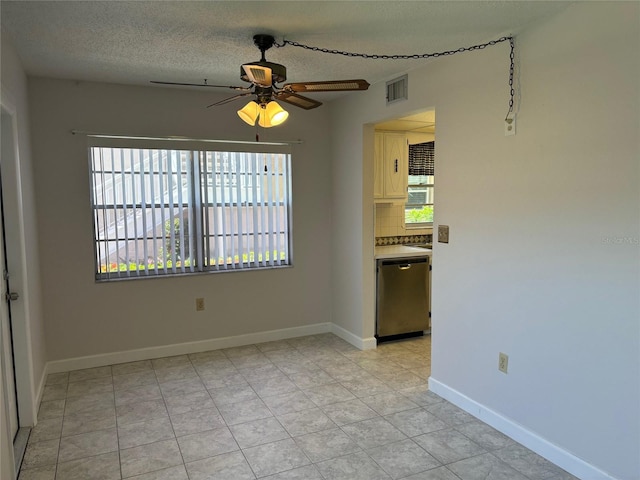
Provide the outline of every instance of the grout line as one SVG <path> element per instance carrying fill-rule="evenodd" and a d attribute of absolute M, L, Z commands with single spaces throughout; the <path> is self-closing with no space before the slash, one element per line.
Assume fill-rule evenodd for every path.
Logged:
<path fill-rule="evenodd" d="M 172 418 L 169 412 L 165 395 L 162 390 L 160 381 L 158 377 L 156 368 L 151 361 L 151 366 L 156 377 L 156 380 L 167 416 L 170 425 L 174 436 L 173 438 L 178 448 L 182 461 L 182 465 L 187 476 L 189 476 L 187 469 L 186 464 L 182 450 L 178 441 L 178 437 L 176 433 Z M 197 376 L 197 371 L 194 367 L 189 356 L 187 354 L 187 359 L 189 360 L 189 364 L 193 368 Z M 149 472 L 144 472 L 144 474 L 151 473 Z M 166 356 L 161 358 L 167 358 Z"/>
<path fill-rule="evenodd" d="M 380 362 L 386 364 L 395 364 L 395 368 L 404 373 L 408 373 L 416 377 L 421 379 L 420 385 L 407 384 L 409 385 L 395 384 L 392 386 L 388 384 L 390 373 L 375 368 L 375 363 L 367 368 L 362 367 L 362 362 L 358 363 L 355 355 L 347 355 L 353 353 L 352 351 L 346 352 L 342 352 L 335 347 L 328 341 L 324 341 L 324 337 L 318 336 L 318 340 L 307 343 L 303 341 L 295 342 L 286 342 L 291 346 L 293 351 L 304 356 L 311 355 L 310 359 L 314 359 L 313 353 L 317 351 L 319 353 L 323 351 L 331 353 L 335 358 L 346 362 L 345 365 L 351 365 L 355 368 L 359 368 L 367 374 L 381 382 L 390 388 L 390 393 L 404 397 L 411 400 L 403 391 L 415 387 L 422 385 L 428 386 L 428 380 L 423 378 L 419 375 L 413 373 L 416 367 L 410 365 L 408 368 L 396 363 L 393 358 L 400 358 L 403 354 L 412 358 L 427 361 L 429 356 L 419 355 L 421 348 L 407 348 L 403 345 L 393 348 L 385 348 L 386 345 L 378 349 L 378 354 L 364 357 L 364 362 Z M 357 400 L 363 403 L 362 398 L 368 396 L 359 391 L 355 393 L 347 387 L 349 381 L 344 379 L 340 380 L 334 377 L 325 370 L 327 364 L 323 364 L 324 358 L 320 354 L 316 360 L 320 371 L 332 378 L 331 384 L 339 385 L 351 393 L 355 398 L 349 400 Z M 300 392 L 307 398 L 309 398 L 301 387 L 292 380 L 292 376 L 306 372 L 299 372 L 287 373 L 276 363 L 268 357 L 264 352 L 259 349 L 258 344 L 253 345 L 260 354 L 266 357 L 266 363 L 259 365 L 272 365 L 296 386 L 296 390 L 282 394 L 268 395 L 267 397 L 282 395 L 289 393 Z M 173 432 L 174 440 L 178 446 L 182 461 L 182 465 L 185 470 L 187 477 L 189 477 L 182 451 L 178 442 L 176 433 L 171 416 L 168 411 L 167 397 L 160 387 L 160 383 L 157 370 L 151 364 L 154 374 L 156 383 L 158 386 L 165 410 Z M 60 448 L 62 440 L 62 429 L 64 426 L 64 421 L 68 414 L 68 405 L 67 403 L 69 390 L 71 382 L 67 378 L 65 393 L 64 404 L 62 411 L 62 425 L 58 442 L 58 447 L 57 458 L 55 467 L 56 473 L 59 465 L 60 453 Z M 230 361 L 235 371 L 239 373 L 247 383 L 249 387 L 264 404 L 264 400 L 241 371 L 245 370 L 247 373 L 256 368 L 250 366 L 243 369 L 237 367 L 232 358 L 240 358 L 245 355 L 230 357 L 227 352 L 223 350 L 224 357 Z M 313 462 L 304 451 L 298 442 L 296 437 L 301 437 L 302 435 L 295 437 L 287 430 L 273 410 L 269 407 L 267 407 L 271 416 L 270 418 L 274 418 L 287 435 L 287 439 L 291 439 L 296 446 L 302 451 L 306 459 L 317 469 L 317 463 Z M 211 395 L 211 392 L 206 387 L 201 373 L 197 370 L 190 356 L 187 354 L 188 363 L 194 370 L 197 378 L 207 393 L 217 410 L 218 406 Z M 235 442 L 252 472 L 255 474 L 245 454 L 245 449 L 240 447 L 236 438 L 223 416 L 220 414 L 222 421 L 228 430 L 230 431 Z M 120 466 L 120 475 L 123 476 L 122 467 L 122 463 L 120 455 L 120 436 L 119 429 L 120 425 L 116 412 L 116 431 L 118 455 Z M 116 395 L 114 381 L 113 368 L 110 369 L 111 389 L 115 411 Z M 327 413 L 327 407 L 344 401 L 334 402 L 320 406 L 312 402 L 318 410 L 328 417 Z M 385 469 L 358 444 L 358 452 L 363 452 L 386 473 Z M 357 421 L 342 425 L 335 424 L 334 428 L 338 429 L 344 434 L 351 438 L 342 427 L 364 420 Z M 418 403 L 416 407 L 431 413 L 429 409 L 430 404 L 424 405 Z M 315 388 L 319 388 L 328 384 L 322 383 L 307 386 L 307 390 Z M 452 425 L 448 424 L 448 428 L 454 429 L 466 437 L 469 436 L 464 433 L 457 430 L 458 424 Z M 374 409 L 376 415 L 373 419 L 381 419 L 386 420 L 383 415 Z M 500 449 L 485 449 L 486 452 L 477 455 L 482 455 L 487 453 L 491 454 Z M 103 454 L 98 454 L 73 460 L 81 460 L 85 458 L 92 458 Z M 89 379 L 77 380 L 76 382 L 88 381 L 93 379 Z M 112 427 L 96 430 L 94 431 L 107 430 Z M 500 460 L 500 462 L 511 467 L 511 465 Z M 307 371 L 311 376 L 315 373 L 311 371 Z M 415 437 L 409 437 L 407 434 L 406 437 L 412 440 Z M 264 445 L 272 442 L 267 442 L 256 446 Z M 312 432 L 309 434 L 319 433 L 325 430 L 317 432 Z M 465 457 L 466 458 L 472 458 L 475 456 Z M 341 364 L 339 360 L 336 365 Z M 386 376 L 387 381 L 383 380 Z M 171 357 L 162 357 L 166 359 Z M 432 414 L 439 418 L 438 415 Z M 420 444 L 419 446 L 425 450 Z"/>
<path fill-rule="evenodd" d="M 68 374 L 67 377 L 65 394 L 63 411 L 62 420 L 62 426 L 60 432 L 60 436 L 58 444 L 58 450 L 56 458 L 55 471 L 55 478 L 58 474 L 58 467 L 60 464 L 60 451 L 63 437 L 62 434 L 64 427 L 64 423 L 67 411 L 67 401 L 68 397 L 67 396 L 69 385 L 70 374 Z"/>

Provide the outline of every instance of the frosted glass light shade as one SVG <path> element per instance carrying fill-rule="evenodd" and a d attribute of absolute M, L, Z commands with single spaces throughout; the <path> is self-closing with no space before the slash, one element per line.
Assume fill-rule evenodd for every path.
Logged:
<path fill-rule="evenodd" d="M 271 126 L 275 126 L 279 125 L 283 123 L 287 120 L 289 114 L 275 101 L 270 101 L 267 105 L 262 115 L 266 115 L 270 122 Z"/>
<path fill-rule="evenodd" d="M 265 128 L 269 128 L 273 126 L 266 112 L 266 106 L 261 106 L 260 109 L 260 117 L 259 115 L 258 123 L 261 127 Z"/>
<path fill-rule="evenodd" d="M 246 123 L 253 126 L 261 112 L 260 106 L 254 101 L 250 101 L 247 105 L 240 110 L 237 111 L 238 116 Z"/>
<path fill-rule="evenodd" d="M 288 117 L 288 113 L 275 101 L 271 101 L 265 106 L 261 108 L 260 117 L 258 122 L 261 127 L 268 128 L 282 124 Z"/>

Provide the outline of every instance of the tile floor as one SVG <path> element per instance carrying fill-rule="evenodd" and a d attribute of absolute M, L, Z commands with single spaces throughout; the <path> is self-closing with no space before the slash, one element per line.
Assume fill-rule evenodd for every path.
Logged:
<path fill-rule="evenodd" d="M 215 480 L 271 479 L 344 480 L 406 479 L 411 480 L 570 480 L 572 476 L 429 391 L 426 382 L 430 372 L 430 336 L 382 345 L 375 350 L 360 351 L 330 333 L 281 341 L 49 375 L 39 412 L 39 423 L 31 432 L 19 480 Z"/>

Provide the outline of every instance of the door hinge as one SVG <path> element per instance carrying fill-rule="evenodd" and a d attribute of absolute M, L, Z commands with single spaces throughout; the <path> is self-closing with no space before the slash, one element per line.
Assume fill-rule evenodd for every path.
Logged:
<path fill-rule="evenodd" d="M 19 299 L 19 294 L 15 292 L 8 292 L 5 294 L 5 298 L 7 302 L 15 301 Z"/>

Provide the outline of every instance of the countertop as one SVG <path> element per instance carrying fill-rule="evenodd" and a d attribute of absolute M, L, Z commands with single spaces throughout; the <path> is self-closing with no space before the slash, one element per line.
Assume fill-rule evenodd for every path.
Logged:
<path fill-rule="evenodd" d="M 431 256 L 433 250 L 424 248 L 404 245 L 389 245 L 385 246 L 376 246 L 374 255 L 376 260 L 381 259 L 403 258 L 410 257 L 420 257 Z"/>

